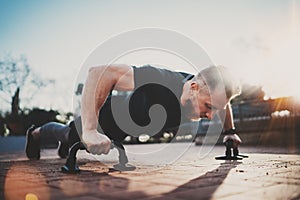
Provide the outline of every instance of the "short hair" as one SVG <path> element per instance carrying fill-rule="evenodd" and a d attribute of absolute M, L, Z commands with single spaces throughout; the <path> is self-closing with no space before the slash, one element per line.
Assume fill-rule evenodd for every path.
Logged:
<path fill-rule="evenodd" d="M 213 92 L 219 86 L 224 86 L 225 93 L 228 100 L 230 100 L 241 94 L 241 88 L 240 83 L 236 77 L 229 71 L 229 69 L 223 66 L 211 66 L 202 70 L 195 76 L 195 80 L 200 83 L 200 81 L 203 81 L 206 86 L 208 87 L 209 91 Z"/>

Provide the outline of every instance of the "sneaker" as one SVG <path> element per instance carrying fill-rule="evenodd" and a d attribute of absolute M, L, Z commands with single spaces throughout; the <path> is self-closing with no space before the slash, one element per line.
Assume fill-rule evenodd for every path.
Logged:
<path fill-rule="evenodd" d="M 60 142 L 59 145 L 58 150 L 58 154 L 60 157 L 61 158 L 67 158 L 69 153 L 69 145 L 66 143 L 64 143 Z"/>
<path fill-rule="evenodd" d="M 33 125 L 27 129 L 26 136 L 26 147 L 25 151 L 27 156 L 30 160 L 39 160 L 40 158 L 40 140 L 39 138 L 37 139 L 33 137 L 32 133 L 35 129 L 35 126 Z"/>

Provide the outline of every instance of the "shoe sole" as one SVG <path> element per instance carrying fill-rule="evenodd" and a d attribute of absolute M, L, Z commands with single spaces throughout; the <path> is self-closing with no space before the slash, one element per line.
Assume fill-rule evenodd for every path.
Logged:
<path fill-rule="evenodd" d="M 26 134 L 26 149 L 25 147 L 26 156 L 31 160 L 39 160 L 40 158 L 40 152 L 39 141 L 34 141 L 33 134 L 32 136 L 32 132 L 35 128 L 33 124 L 27 131 Z"/>

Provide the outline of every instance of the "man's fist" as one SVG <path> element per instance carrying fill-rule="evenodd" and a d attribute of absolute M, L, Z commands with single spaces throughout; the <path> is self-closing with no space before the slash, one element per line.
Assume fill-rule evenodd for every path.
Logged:
<path fill-rule="evenodd" d="M 87 131 L 83 132 L 82 138 L 82 142 L 83 142 L 88 152 L 94 154 L 99 154 L 97 155 L 104 154 L 108 154 L 110 150 L 111 146 L 111 142 L 109 138 L 107 136 L 100 133 L 96 130 L 90 130 L 92 131 Z"/>

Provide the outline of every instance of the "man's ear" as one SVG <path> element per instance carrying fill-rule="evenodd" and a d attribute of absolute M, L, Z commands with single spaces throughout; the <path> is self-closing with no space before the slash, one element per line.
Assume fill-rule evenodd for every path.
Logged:
<path fill-rule="evenodd" d="M 190 86 L 192 90 L 199 90 L 199 84 L 196 82 L 191 82 Z"/>

